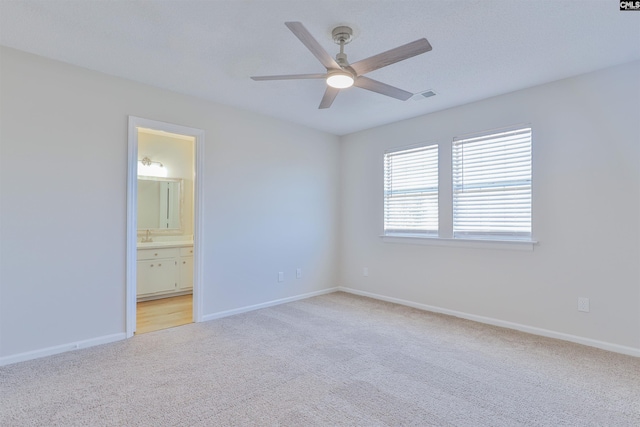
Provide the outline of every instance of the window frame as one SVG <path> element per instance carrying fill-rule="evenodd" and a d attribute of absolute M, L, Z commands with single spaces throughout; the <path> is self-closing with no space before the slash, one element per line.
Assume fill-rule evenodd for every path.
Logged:
<path fill-rule="evenodd" d="M 383 154 L 383 207 L 382 230 L 382 235 L 388 237 L 406 237 L 429 238 L 438 237 L 440 226 L 439 220 L 440 216 L 440 208 L 439 204 L 440 194 L 440 177 L 439 173 L 440 153 L 440 146 L 438 142 L 430 142 L 426 143 L 422 143 L 385 150 Z M 393 229 L 387 230 L 387 206 L 388 200 L 387 191 L 387 156 L 415 150 L 420 150 L 426 152 L 428 156 L 430 152 L 435 152 L 435 171 L 430 171 L 431 174 L 435 172 L 436 186 L 426 188 L 435 188 L 435 191 L 429 191 L 429 193 L 435 193 L 436 215 L 436 229 L 423 231 L 413 230 L 404 231 L 399 229 Z"/>
<path fill-rule="evenodd" d="M 534 237 L 534 187 L 535 183 L 534 152 L 534 126 L 530 123 L 522 123 L 514 125 L 454 136 L 446 143 L 438 142 L 423 143 L 401 147 L 388 148 L 382 154 L 382 198 L 383 208 L 381 213 L 380 224 L 382 232 L 379 236 L 382 242 L 397 244 L 409 244 L 448 247 L 458 247 L 502 250 L 533 251 L 534 247 L 538 242 Z M 520 236 L 516 240 L 504 235 L 485 236 L 453 236 L 453 193 L 454 189 L 453 152 L 453 145 L 456 140 L 517 130 L 523 128 L 531 128 L 530 172 L 531 182 L 530 187 L 531 191 L 530 198 L 531 209 L 530 226 L 531 232 L 528 237 Z M 386 153 L 433 145 L 438 146 L 438 233 L 429 235 L 402 233 L 385 234 L 384 228 L 385 224 L 384 212 L 385 168 L 384 157 Z"/>
<path fill-rule="evenodd" d="M 533 130 L 531 124 L 522 124 L 454 137 L 451 143 L 451 177 L 452 233 L 453 239 L 480 240 L 531 241 L 533 233 L 533 156 L 532 148 L 533 138 Z M 528 157 L 526 161 L 528 165 L 528 180 L 519 180 L 515 177 L 516 173 L 512 172 L 509 180 L 501 179 L 491 182 L 490 172 L 483 176 L 483 184 L 477 184 L 477 194 L 485 194 L 492 191 L 488 188 L 508 187 L 506 188 L 524 187 L 528 194 L 528 232 L 522 231 L 507 230 L 507 220 L 498 223 L 497 217 L 488 217 L 489 221 L 499 224 L 492 230 L 481 230 L 479 225 L 475 224 L 476 230 L 456 230 L 456 203 L 464 200 L 456 201 L 456 195 L 462 193 L 456 193 L 456 148 L 462 144 L 495 140 L 495 146 L 483 148 L 487 151 L 495 151 L 500 150 L 498 140 L 502 138 L 509 138 L 509 134 L 523 134 L 528 132 Z M 494 155 L 479 161 L 490 162 L 496 162 L 500 156 Z M 479 216 L 483 214 L 478 211 L 472 219 L 475 223 L 480 223 Z M 516 167 L 517 159 L 509 163 L 508 169 Z M 493 202 L 501 196 L 494 194 Z M 515 145 L 510 143 L 508 149 L 512 150 Z M 486 196 L 480 196 L 487 200 L 492 201 Z M 502 212 L 507 208 L 505 206 L 501 206 Z M 496 183 L 508 184 L 501 186 Z M 516 215 L 513 215 L 512 219 L 516 219 Z"/>

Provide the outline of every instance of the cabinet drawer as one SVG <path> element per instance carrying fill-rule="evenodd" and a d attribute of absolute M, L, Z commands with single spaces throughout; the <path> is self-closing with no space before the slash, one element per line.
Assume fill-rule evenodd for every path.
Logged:
<path fill-rule="evenodd" d="M 179 253 L 178 248 L 162 248 L 158 249 L 146 249 L 137 251 L 137 260 L 150 260 L 164 258 L 170 258 L 177 257 Z"/>
<path fill-rule="evenodd" d="M 180 248 L 180 256 L 183 257 L 189 256 L 193 256 L 193 247 L 182 247 L 184 248 Z"/>

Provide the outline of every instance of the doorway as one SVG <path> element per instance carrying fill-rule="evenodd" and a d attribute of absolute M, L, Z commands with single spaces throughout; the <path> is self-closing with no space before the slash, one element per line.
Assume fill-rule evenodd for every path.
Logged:
<path fill-rule="evenodd" d="M 126 336 L 203 320 L 201 310 L 202 223 L 202 167 L 204 134 L 202 130 L 130 116 L 129 121 L 129 145 L 127 222 Z"/>

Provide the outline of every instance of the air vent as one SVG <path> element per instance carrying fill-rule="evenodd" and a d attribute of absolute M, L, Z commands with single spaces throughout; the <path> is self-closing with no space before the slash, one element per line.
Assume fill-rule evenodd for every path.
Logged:
<path fill-rule="evenodd" d="M 411 98 L 416 101 L 423 100 L 423 99 L 435 96 L 437 94 L 432 90 L 427 90 L 416 94 Z"/>

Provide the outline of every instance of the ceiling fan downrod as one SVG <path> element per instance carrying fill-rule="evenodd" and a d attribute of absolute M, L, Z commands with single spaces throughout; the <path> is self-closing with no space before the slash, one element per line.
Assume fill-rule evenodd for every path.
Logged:
<path fill-rule="evenodd" d="M 336 56 L 336 62 L 343 68 L 349 66 L 347 59 L 347 56 L 344 52 L 344 45 L 349 43 L 352 39 L 353 32 L 351 28 L 347 26 L 338 26 L 332 30 L 332 37 L 335 43 L 340 45 L 340 52 Z"/>

